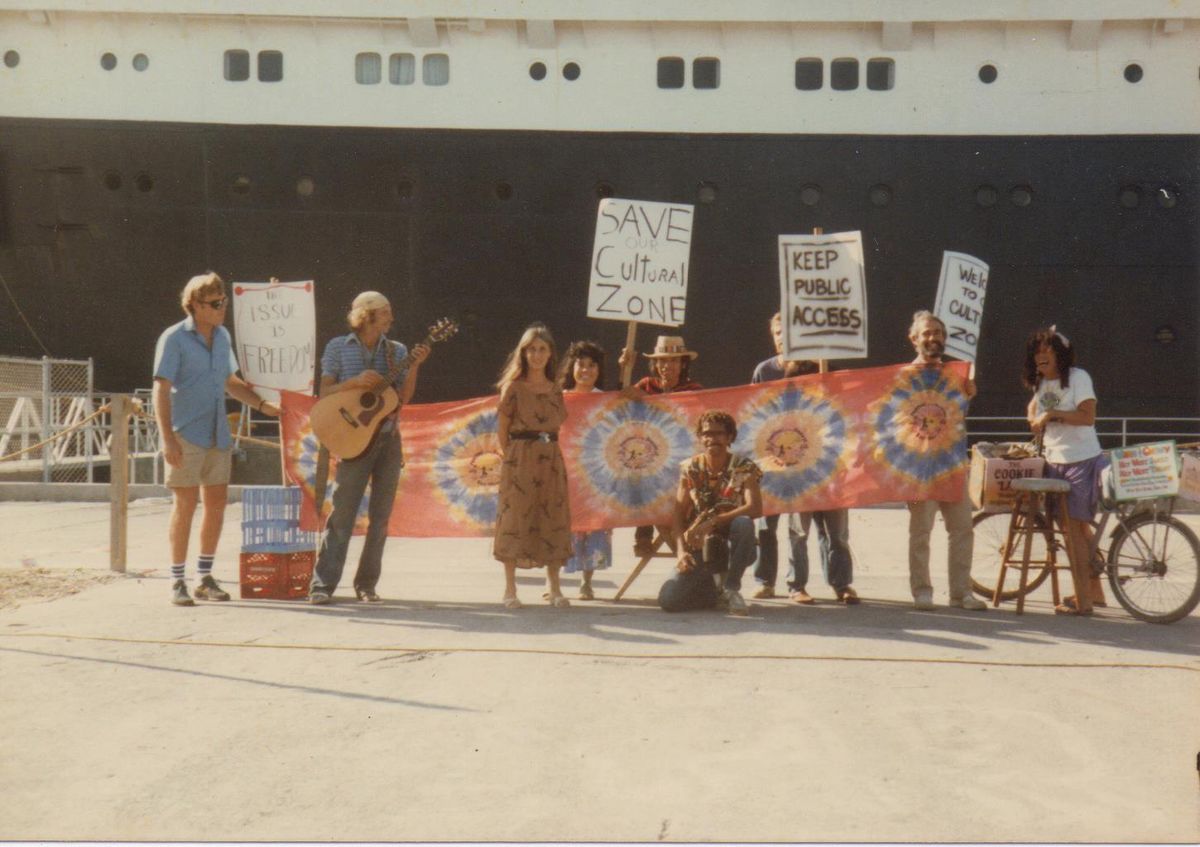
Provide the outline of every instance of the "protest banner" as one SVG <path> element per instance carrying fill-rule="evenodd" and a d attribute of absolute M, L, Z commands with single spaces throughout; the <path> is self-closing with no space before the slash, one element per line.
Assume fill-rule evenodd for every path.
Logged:
<path fill-rule="evenodd" d="M 1159 497 L 1174 497 L 1178 492 L 1180 483 L 1175 441 L 1164 441 L 1136 445 L 1130 447 L 1111 450 L 1112 483 L 1114 500 L 1121 501 Z"/>
<path fill-rule="evenodd" d="M 311 392 L 314 386 L 316 354 L 314 285 L 312 281 L 282 283 L 274 279 L 266 283 L 236 283 L 232 286 L 236 353 L 243 377 L 266 399 L 278 403 L 281 390 Z"/>
<path fill-rule="evenodd" d="M 946 324 L 947 334 L 945 352 L 966 361 L 975 362 L 980 334 L 989 270 L 988 264 L 967 254 L 944 250 L 934 314 Z"/>
<path fill-rule="evenodd" d="M 694 206 L 684 204 L 605 198 L 599 204 L 590 276 L 587 317 L 638 322 L 680 327 L 685 321 L 688 269 Z"/>
<path fill-rule="evenodd" d="M 781 316 L 783 324 L 783 357 L 788 360 L 807 359 L 851 359 L 867 357 L 867 306 L 861 232 L 780 235 L 778 239 L 780 254 Z"/>

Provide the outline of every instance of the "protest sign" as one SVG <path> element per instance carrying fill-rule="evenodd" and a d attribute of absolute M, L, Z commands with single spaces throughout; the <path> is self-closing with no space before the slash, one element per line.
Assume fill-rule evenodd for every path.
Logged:
<path fill-rule="evenodd" d="M 590 276 L 587 317 L 648 323 L 669 326 L 681 326 L 685 321 L 688 267 L 694 209 L 693 205 L 606 198 L 599 203 Z"/>
<path fill-rule="evenodd" d="M 278 403 L 280 390 L 311 392 L 314 386 L 316 341 L 313 281 L 283 283 L 273 281 L 268 283 L 236 283 L 232 286 L 237 357 L 243 377 L 266 399 Z"/>
<path fill-rule="evenodd" d="M 1111 450 L 1111 462 L 1114 500 L 1122 501 L 1146 498 L 1175 496 L 1179 490 L 1178 466 L 1174 440 L 1136 445 L 1132 447 Z"/>
<path fill-rule="evenodd" d="M 863 358 L 867 356 L 867 308 L 861 232 L 779 236 L 780 263 L 781 307 L 785 359 Z"/>
<path fill-rule="evenodd" d="M 944 251 L 934 314 L 945 323 L 947 331 L 946 353 L 967 361 L 975 362 L 988 279 L 989 265 L 974 257 L 951 251 Z"/>

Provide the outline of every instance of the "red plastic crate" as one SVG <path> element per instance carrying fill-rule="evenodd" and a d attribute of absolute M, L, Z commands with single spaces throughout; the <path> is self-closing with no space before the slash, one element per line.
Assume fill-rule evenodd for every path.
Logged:
<path fill-rule="evenodd" d="M 308 595 L 315 559 L 315 551 L 308 551 L 280 553 L 272 552 L 242 552 L 240 556 L 240 595 L 242 599 L 300 599 Z"/>

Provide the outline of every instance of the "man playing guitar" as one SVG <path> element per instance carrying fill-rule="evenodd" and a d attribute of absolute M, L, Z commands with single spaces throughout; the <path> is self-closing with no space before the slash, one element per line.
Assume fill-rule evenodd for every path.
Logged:
<path fill-rule="evenodd" d="M 376 592 L 387 528 L 403 463 L 397 410 L 381 423 L 377 435 L 363 454 L 339 461 L 331 512 L 325 530 L 310 587 L 309 601 L 316 605 L 328 604 L 341 578 L 356 516 L 368 482 L 371 486 L 368 530 L 353 584 L 358 600 L 376 602 L 381 599 Z M 391 384 L 399 394 L 401 406 L 412 398 L 416 388 L 419 368 L 431 351 L 425 343 L 414 346 L 409 367 L 398 371 L 389 384 L 381 374 L 387 374 L 408 355 L 405 345 L 385 338 L 394 320 L 389 300 L 380 292 L 366 291 L 355 297 L 347 319 L 352 332 L 330 340 L 321 359 L 320 396 L 346 391 L 377 392 Z"/>

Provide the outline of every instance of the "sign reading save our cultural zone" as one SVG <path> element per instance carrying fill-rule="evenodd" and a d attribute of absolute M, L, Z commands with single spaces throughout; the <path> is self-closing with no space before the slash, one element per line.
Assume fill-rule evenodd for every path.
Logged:
<path fill-rule="evenodd" d="M 587 317 L 638 322 L 680 327 L 685 321 L 688 270 L 694 206 L 684 204 L 605 198 L 599 204 L 590 276 Z"/>
<path fill-rule="evenodd" d="M 314 285 L 311 281 L 281 283 L 273 281 L 268 283 L 236 283 L 232 286 L 236 353 L 243 377 L 267 399 L 278 403 L 280 390 L 311 392 L 314 385 L 316 357 Z"/>
<path fill-rule="evenodd" d="M 944 251 L 934 314 L 945 323 L 947 330 L 946 353 L 967 361 L 974 362 L 976 358 L 988 279 L 989 265 L 976 258 L 962 253 Z"/>
<path fill-rule="evenodd" d="M 861 232 L 779 236 L 781 307 L 785 359 L 843 359 L 867 357 L 867 308 Z"/>

